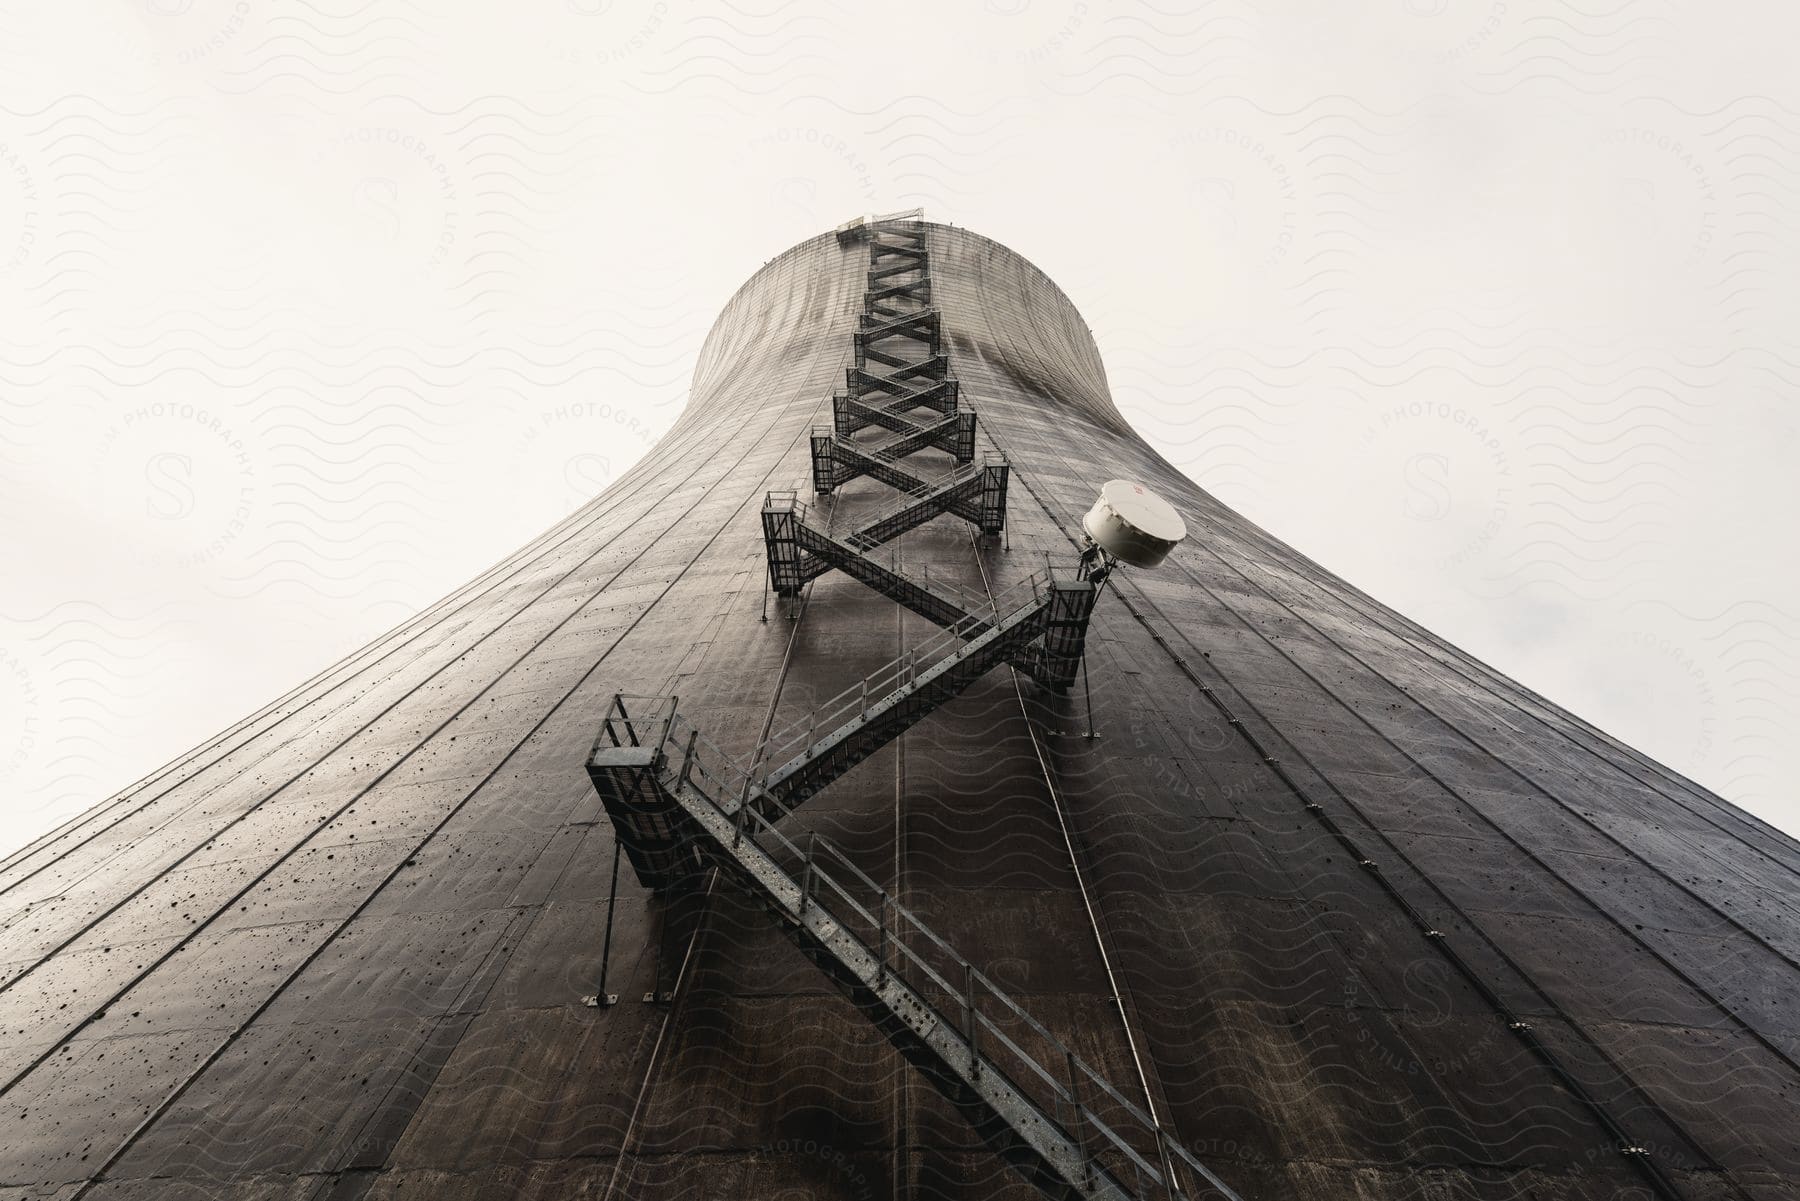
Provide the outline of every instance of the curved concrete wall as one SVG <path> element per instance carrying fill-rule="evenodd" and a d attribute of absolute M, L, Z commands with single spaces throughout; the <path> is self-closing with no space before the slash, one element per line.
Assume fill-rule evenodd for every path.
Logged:
<path fill-rule="evenodd" d="M 1112 407 L 1098 353 L 1075 307 L 1029 262 L 977 234 L 931 227 L 934 291 L 981 444 L 1014 464 L 1007 539 L 987 546 L 944 519 L 883 550 L 905 568 L 993 589 L 1073 555 L 1079 516 L 1105 478 L 1143 478 L 1183 510 L 1191 538 L 1155 573 L 1121 573 L 1093 619 L 1089 678 L 1099 738 L 1087 740 L 1081 693 L 1051 698 L 1002 669 L 811 801 L 795 822 L 827 833 L 1058 1033 L 1164 1116 L 1185 1144 L 1247 1197 L 1785 1197 L 1800 1191 L 1795 843 L 1434 638 L 1224 508 L 1142 444 Z M 735 751 L 932 633 L 924 622 L 840 575 L 821 577 L 798 604 L 765 608 L 759 505 L 769 488 L 810 489 L 807 431 L 828 422 L 864 291 L 868 252 L 825 235 L 786 251 L 743 286 L 706 340 L 689 409 L 664 441 L 607 493 L 451 597 L 183 759 L 0 866 L 0 1186 L 96 1197 L 965 1197 L 1026 1194 L 1022 1185 L 772 929 L 752 902 L 724 888 L 666 905 L 621 879 L 608 1010 L 579 1004 L 597 985 L 614 844 L 581 765 L 611 693 L 675 694 L 713 739 Z M 814 509 L 842 529 L 893 495 L 865 479 Z"/>

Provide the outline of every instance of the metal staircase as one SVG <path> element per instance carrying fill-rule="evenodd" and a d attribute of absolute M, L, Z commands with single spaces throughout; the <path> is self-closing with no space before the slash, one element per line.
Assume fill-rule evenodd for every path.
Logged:
<path fill-rule="evenodd" d="M 1210 1196 L 1241 1199 L 1156 1122 L 825 839 L 814 835 L 796 844 L 778 826 L 791 808 L 760 779 L 712 744 L 679 712 L 676 699 L 616 696 L 586 766 L 609 811 L 638 870 L 663 878 L 718 867 L 756 896 L 790 938 L 1003 1157 L 1052 1198 L 1181 1199 Z"/>
<path fill-rule="evenodd" d="M 1085 623 L 1098 590 L 1078 569 L 1056 569 L 1034 575 L 996 599 L 993 615 L 966 614 L 926 641 L 764 739 L 753 756 L 753 763 L 774 765 L 756 774 L 741 772 L 743 792 L 717 799 L 733 810 L 757 811 L 770 820 L 790 812 L 966 688 L 1001 661 L 1012 658 L 1046 673 L 1068 665 L 1052 648 L 1057 631 Z M 671 797 L 680 787 L 644 793 L 636 776 L 620 777 L 611 767 L 634 759 L 606 759 L 599 774 L 591 760 L 590 774 L 641 882 L 662 892 L 683 887 L 709 863 L 694 847 Z M 619 718 L 631 721 L 621 701 L 614 701 Z"/>
<path fill-rule="evenodd" d="M 892 222 L 871 228 L 869 287 L 858 329 L 853 335 L 854 363 L 846 369 L 846 390 L 833 398 L 834 428 L 814 431 L 811 441 L 815 492 L 825 496 L 861 474 L 910 492 L 923 482 L 893 465 L 928 446 L 948 451 L 959 463 L 969 463 L 975 454 L 975 413 L 959 407 L 959 388 L 943 352 L 940 316 L 931 303 L 928 263 L 922 226 Z M 873 425 L 897 436 L 881 444 L 857 445 L 850 436 Z M 934 416 L 922 421 L 912 413 L 928 409 Z"/>
<path fill-rule="evenodd" d="M 666 698 L 614 697 L 586 768 L 640 881 L 662 894 L 688 890 L 701 872 L 716 867 L 748 887 L 799 946 L 1002 1155 L 1052 1198 L 1237 1197 L 1134 1105 L 822 838 L 810 838 L 804 852 L 777 827 L 790 812 L 1005 661 L 1050 689 L 1066 690 L 1079 672 L 1089 620 L 1110 564 L 1090 555 L 1074 568 L 1050 567 L 997 594 L 971 592 L 943 579 L 915 578 L 875 559 L 870 552 L 944 513 L 960 517 L 987 535 L 1004 530 L 1009 467 L 996 456 L 975 464 L 975 414 L 964 408 L 942 348 L 921 223 L 889 220 L 839 229 L 839 244 L 870 244 L 869 288 L 843 395 L 834 396 L 834 428 L 812 432 L 814 490 L 823 496 L 864 475 L 900 492 L 896 503 L 842 537 L 808 523 L 808 508 L 793 491 L 769 492 L 761 513 L 770 583 L 778 596 L 793 597 L 818 576 L 837 569 L 940 627 L 939 633 L 760 742 L 747 769 L 719 750 Z M 899 463 L 934 447 L 960 464 L 936 480 L 923 478 Z M 880 443 L 855 438 L 867 428 L 893 435 Z"/>
<path fill-rule="evenodd" d="M 999 599 L 961 589 L 946 581 L 916 578 L 877 561 L 858 545 L 859 534 L 841 540 L 806 523 L 807 507 L 790 492 L 769 493 L 762 513 L 771 580 L 779 595 L 793 595 L 808 581 L 835 567 L 934 624 L 972 636 L 986 631 L 990 622 L 980 614 L 989 608 L 998 613 Z M 1073 685 L 1083 653 L 1087 625 L 1102 577 L 1083 567 L 1065 569 L 1052 567 L 1014 587 L 1034 586 L 1047 607 L 1038 643 L 1009 650 L 1006 657 L 1048 689 L 1063 691 Z M 900 517 L 917 525 L 917 514 L 902 513 Z"/>

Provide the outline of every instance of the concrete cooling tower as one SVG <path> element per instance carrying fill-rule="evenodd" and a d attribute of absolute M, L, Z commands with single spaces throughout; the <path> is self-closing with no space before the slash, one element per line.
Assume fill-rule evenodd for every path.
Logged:
<path fill-rule="evenodd" d="M 532 544 L 368 647 L 0 865 L 0 1199 L 74 1201 L 797 1198 L 1657 1199 L 1763 1201 L 1800 1197 L 1800 845 L 1435 637 L 1221 505 L 1152 451 L 1115 410 L 1089 329 L 1056 285 L 1017 254 L 976 234 L 904 216 L 851 222 L 782 253 L 740 288 L 706 340 L 682 418 L 628 475 Z"/>

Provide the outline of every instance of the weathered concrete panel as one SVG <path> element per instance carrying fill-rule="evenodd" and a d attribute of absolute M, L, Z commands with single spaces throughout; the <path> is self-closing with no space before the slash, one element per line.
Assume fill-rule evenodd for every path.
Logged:
<path fill-rule="evenodd" d="M 1159 570 L 1118 574 L 1089 629 L 1093 740 L 1083 690 L 1052 698 L 1004 668 L 855 768 L 789 821 L 826 836 L 1108 1076 L 1249 1199 L 1800 1197 L 1800 846 L 1433 638 L 1230 511 L 1150 451 L 1115 410 L 1087 324 L 1051 281 L 1013 252 L 967 231 L 929 229 L 933 294 L 982 453 L 1005 453 L 1013 469 L 1006 538 L 978 545 L 954 519 L 930 522 L 881 551 L 906 568 L 967 588 L 1000 587 L 1073 555 L 1080 516 L 1105 479 L 1140 478 L 1177 505 L 1193 534 Z M 850 579 L 826 575 L 796 604 L 765 605 L 759 507 L 768 488 L 810 489 L 808 430 L 829 420 L 866 284 L 867 252 L 823 235 L 776 257 L 731 300 L 702 350 L 689 406 L 666 439 L 612 488 L 517 554 L 287 697 L 0 867 L 0 1197 L 358 1201 L 369 1198 L 1020 1197 L 1035 1195 L 771 926 L 755 902 L 721 887 L 673 903 L 649 896 L 626 867 L 612 896 L 614 840 L 581 765 L 612 693 L 672 694 L 718 744 L 736 754 L 935 631 Z M 864 479 L 816 508 L 840 532 L 893 499 Z M 611 916 L 610 1007 L 591 1008 Z M 1646 1147 L 1660 1186 L 1621 1146 Z"/>

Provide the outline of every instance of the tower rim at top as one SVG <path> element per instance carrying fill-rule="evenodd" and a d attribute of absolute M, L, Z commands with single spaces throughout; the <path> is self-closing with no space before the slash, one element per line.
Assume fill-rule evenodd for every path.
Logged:
<path fill-rule="evenodd" d="M 852 319 L 862 292 L 864 239 L 846 239 L 845 232 L 894 220 L 923 230 L 928 240 L 940 245 L 955 241 L 1026 275 L 1034 289 L 1043 288 L 1048 309 L 1064 311 L 1061 352 L 1073 350 L 1089 360 L 1090 385 L 1082 389 L 1080 402 L 1087 418 L 1122 434 L 1131 429 L 1112 398 L 1099 345 L 1090 325 L 1070 294 L 1024 252 L 974 228 L 931 218 L 921 208 L 871 217 L 859 215 L 790 244 L 748 275 L 721 306 L 697 353 L 687 398 L 678 419 L 679 425 L 715 411 L 722 403 L 717 386 L 722 369 L 753 347 L 737 328 L 746 310 L 762 311 L 794 287 L 810 285 L 812 280 L 781 282 L 798 263 L 816 271 L 815 251 L 835 240 L 845 271 L 846 286 L 832 299 L 838 307 L 809 312 L 801 330 L 829 338 L 835 322 Z M 973 294 L 963 297 L 954 282 L 942 299 L 947 321 L 946 341 L 954 353 L 987 354 L 1008 374 L 1031 376 L 1030 365 L 1019 362 L 1018 348 L 1003 336 L 979 337 L 976 328 L 979 307 Z M 792 337 L 794 330 L 784 324 L 782 334 Z"/>

